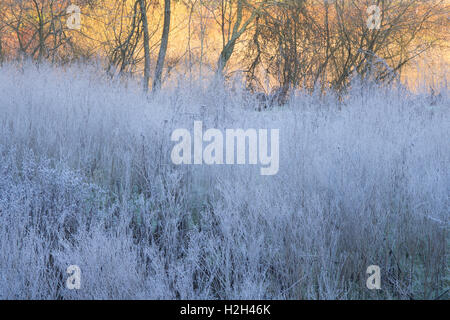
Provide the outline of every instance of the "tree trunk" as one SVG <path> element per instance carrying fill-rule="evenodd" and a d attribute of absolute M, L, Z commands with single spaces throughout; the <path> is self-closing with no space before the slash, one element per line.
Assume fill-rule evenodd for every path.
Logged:
<path fill-rule="evenodd" d="M 141 13 L 141 18 L 143 26 L 144 42 L 144 52 L 145 58 L 144 65 L 145 63 L 144 70 L 144 92 L 148 92 L 149 87 L 150 71 L 150 56 L 149 37 L 148 24 L 145 0 L 139 0 L 140 7 Z"/>
<path fill-rule="evenodd" d="M 3 49 L 1 36 L 0 38 L 0 65 L 3 61 Z"/>
<path fill-rule="evenodd" d="M 254 8 L 250 17 L 242 24 L 244 4 L 244 0 L 238 0 L 237 4 L 236 15 L 236 20 L 234 24 L 231 36 L 226 43 L 224 42 L 223 48 L 218 60 L 217 65 L 217 74 L 219 77 L 223 77 L 223 72 L 227 63 L 232 55 L 237 41 L 241 36 L 247 29 L 250 23 L 254 20 L 262 5 L 261 3 L 259 8 Z"/>
<path fill-rule="evenodd" d="M 164 22 L 163 26 L 163 30 L 158 58 L 156 66 L 154 80 L 152 89 L 154 92 L 160 89 L 161 85 L 162 73 L 165 59 L 167 50 L 170 27 L 171 7 L 171 0 L 165 0 Z"/>

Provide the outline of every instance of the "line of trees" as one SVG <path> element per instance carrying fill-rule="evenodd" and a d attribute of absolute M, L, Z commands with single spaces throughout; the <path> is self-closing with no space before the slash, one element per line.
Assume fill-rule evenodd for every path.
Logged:
<path fill-rule="evenodd" d="M 450 12 L 444 1 L 382 0 L 288 0 L 261 15 L 256 21 L 252 39 L 248 47 L 246 59 L 251 61 L 247 70 L 253 86 L 261 86 L 259 82 L 261 69 L 274 78 L 282 88 L 294 88 L 300 86 L 314 89 L 318 84 L 341 90 L 346 87 L 352 74 L 357 73 L 362 77 L 372 77 L 378 81 L 390 81 L 399 76 L 406 64 L 424 52 L 442 43 L 445 38 L 444 30 L 448 30 L 448 21 L 445 17 Z M 379 9 L 379 28 L 368 28 L 369 18 L 367 8 L 375 4 Z"/>
<path fill-rule="evenodd" d="M 49 1 L 35 0 L 24 1 L 16 0 L 3 0 L 0 4 L 0 40 L 1 46 L 0 57 L 5 58 L 6 55 L 14 55 L 20 57 L 28 57 L 40 61 L 44 59 L 54 62 L 58 59 L 68 59 L 67 54 L 74 51 L 75 45 L 73 39 L 65 26 L 66 8 L 70 5 L 70 1 L 66 0 L 47 0 Z"/>
<path fill-rule="evenodd" d="M 291 89 L 300 87 L 315 88 L 319 85 L 323 88 L 345 89 L 352 75 L 358 73 L 360 77 L 389 82 L 396 78 L 414 58 L 431 49 L 448 43 L 448 22 L 449 6 L 447 0 L 188 0 L 80 0 L 75 2 L 82 10 L 83 24 L 81 30 L 70 30 L 66 24 L 70 0 L 2 0 L 0 4 L 0 60 L 26 57 L 37 61 L 68 62 L 78 59 L 89 59 L 100 56 L 105 62 L 105 69 L 111 76 L 142 74 L 144 91 L 158 90 L 172 69 L 189 74 L 191 80 L 195 71 L 201 79 L 207 64 L 221 79 L 238 70 L 244 73 L 249 91 L 266 91 L 268 87 L 277 87 L 281 103 Z M 374 5 L 379 9 L 379 24 L 374 28 L 369 27 L 369 7 Z M 175 35 L 177 44 L 170 48 Z"/>

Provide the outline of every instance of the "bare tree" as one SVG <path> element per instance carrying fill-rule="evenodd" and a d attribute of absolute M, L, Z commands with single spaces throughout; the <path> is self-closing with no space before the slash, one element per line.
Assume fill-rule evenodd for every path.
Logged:
<path fill-rule="evenodd" d="M 149 87 L 150 71 L 150 47 L 149 43 L 150 39 L 148 26 L 147 15 L 147 9 L 146 5 L 145 0 L 139 0 L 140 7 L 141 13 L 141 20 L 143 25 L 144 43 L 144 57 L 145 55 L 144 64 L 144 92 L 148 92 Z"/>
<path fill-rule="evenodd" d="M 418 0 L 332 0 L 287 0 L 261 13 L 255 23 L 253 39 L 247 49 L 246 61 L 249 81 L 255 84 L 261 76 L 257 74 L 258 67 L 266 72 L 272 81 L 276 82 L 282 89 L 303 86 L 313 90 L 320 80 L 322 88 L 331 87 L 339 91 L 346 88 L 353 74 L 357 73 L 363 78 L 371 79 L 381 82 L 389 82 L 398 78 L 398 74 L 411 60 L 437 45 L 442 39 L 442 35 L 436 33 L 436 20 L 448 13 L 448 5 L 440 0 L 426 2 Z M 369 15 L 366 9 L 375 4 L 379 10 L 379 26 L 375 28 L 368 28 Z"/>
<path fill-rule="evenodd" d="M 161 40 L 160 48 L 156 65 L 154 78 L 153 85 L 152 89 L 154 92 L 160 89 L 163 68 L 167 50 L 169 34 L 170 30 L 171 6 L 171 0 L 164 0 L 164 19 L 163 30 Z"/>
<path fill-rule="evenodd" d="M 2 63 L 5 57 L 4 46 L 3 48 L 3 43 L 5 36 L 5 32 L 6 26 L 5 21 L 6 23 L 6 17 L 4 16 L 5 8 L 5 3 L 1 2 L 3 3 L 0 3 L 0 63 Z"/>
<path fill-rule="evenodd" d="M 96 39 L 93 41 L 97 42 L 102 49 L 107 63 L 106 68 L 107 72 L 111 77 L 115 75 L 117 71 L 120 75 L 132 73 L 136 67 L 137 61 L 136 55 L 140 41 L 140 36 L 142 32 L 141 16 L 137 1 L 136 0 L 130 8 L 125 0 L 107 4 L 99 3 L 99 9 L 101 13 L 91 11 L 91 16 L 95 18 L 96 24 L 97 32 L 101 31 L 103 26 L 105 32 L 102 39 Z"/>
<path fill-rule="evenodd" d="M 220 26 L 222 39 L 222 49 L 217 62 L 217 75 L 222 77 L 224 70 L 234 51 L 236 44 L 239 39 L 249 27 L 254 20 L 266 1 L 262 1 L 253 5 L 245 0 L 220 0 L 219 6 L 213 7 L 212 11 L 218 11 L 219 14 L 214 13 L 217 22 Z"/>
<path fill-rule="evenodd" d="M 8 39 L 8 44 L 11 50 L 16 51 L 18 55 L 32 58 L 40 61 L 44 59 L 55 61 L 69 57 L 75 46 L 73 39 L 70 33 L 71 31 L 66 28 L 65 21 L 67 16 L 66 9 L 70 2 L 67 0 L 34 0 L 28 1 L 6 0 L 1 4 L 3 5 L 2 24 L 2 28 Z"/>

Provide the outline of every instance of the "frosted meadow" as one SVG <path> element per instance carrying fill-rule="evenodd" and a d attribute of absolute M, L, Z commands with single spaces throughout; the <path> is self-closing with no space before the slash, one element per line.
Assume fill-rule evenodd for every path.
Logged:
<path fill-rule="evenodd" d="M 234 84 L 232 89 L 209 80 L 190 87 L 181 79 L 149 98 L 142 94 L 141 86 L 109 79 L 93 67 L 82 65 L 62 68 L 26 63 L 20 66 L 4 63 L 0 68 L 0 299 L 315 299 L 424 299 L 448 298 L 449 272 L 449 222 L 450 104 L 448 87 L 442 85 L 439 95 L 412 93 L 401 87 L 382 87 L 354 80 L 344 99 L 339 100 L 332 92 L 324 95 L 295 91 L 285 106 L 257 112 L 257 98 Z M 260 175 L 260 165 L 177 165 L 172 162 L 171 153 L 177 142 L 171 141 L 171 134 L 178 128 L 192 128 L 194 121 L 201 121 L 205 129 L 214 128 L 224 133 L 230 128 L 250 128 L 279 129 L 279 171 L 273 175 Z M 381 272 L 381 290 L 368 290 L 366 269 L 369 265 L 379 265 Z M 67 267 L 76 264 L 81 269 L 81 286 L 78 291 L 66 288 Z"/>

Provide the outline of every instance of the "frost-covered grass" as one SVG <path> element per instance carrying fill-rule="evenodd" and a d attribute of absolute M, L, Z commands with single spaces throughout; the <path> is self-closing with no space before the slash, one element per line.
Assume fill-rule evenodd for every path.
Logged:
<path fill-rule="evenodd" d="M 449 280 L 450 109 L 449 90 L 443 87 L 439 97 L 408 93 L 404 90 L 363 87 L 355 82 L 344 103 L 338 104 L 332 95 L 321 97 L 298 92 L 285 107 L 263 112 L 254 111 L 255 101 L 236 86 L 229 91 L 214 83 L 191 87 L 181 81 L 155 97 L 144 98 L 136 86 L 103 79 L 88 67 L 72 67 L 65 71 L 42 65 L 19 68 L 5 64 L 0 70 L 0 299 L 142 299 L 236 299 L 389 299 L 448 298 Z M 260 176 L 258 166 L 176 166 L 170 163 L 171 133 L 176 128 L 192 128 L 194 120 L 202 120 L 206 128 L 280 128 L 280 170 L 276 176 Z M 68 290 L 65 286 L 66 268 L 74 263 L 82 269 L 81 290 Z M 365 269 L 374 264 L 381 267 L 381 290 L 367 290 Z"/>

